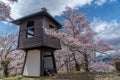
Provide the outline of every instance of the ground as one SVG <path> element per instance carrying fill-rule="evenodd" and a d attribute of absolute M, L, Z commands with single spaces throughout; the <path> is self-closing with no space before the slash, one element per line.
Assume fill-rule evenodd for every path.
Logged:
<path fill-rule="evenodd" d="M 93 73 L 85 73 L 75 72 L 73 73 L 60 73 L 56 76 L 52 77 L 48 77 L 34 78 L 25 78 L 21 76 L 11 77 L 5 78 L 1 78 L 0 80 L 120 80 L 120 78 L 119 73 L 114 72 L 108 73 L 101 73 L 103 74 L 95 73 L 91 72 Z"/>

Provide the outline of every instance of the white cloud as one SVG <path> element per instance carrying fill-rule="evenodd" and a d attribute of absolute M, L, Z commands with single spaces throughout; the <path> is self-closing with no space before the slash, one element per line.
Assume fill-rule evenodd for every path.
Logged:
<path fill-rule="evenodd" d="M 99 6 L 100 6 L 107 2 L 107 0 L 96 0 L 95 3 L 96 4 Z"/>
<path fill-rule="evenodd" d="M 6 0 L 0 0 L 1 1 L 3 1 L 5 3 L 10 3 Z"/>
<path fill-rule="evenodd" d="M 66 6 L 69 6 L 73 8 L 82 7 L 86 5 L 92 5 L 90 4 L 94 3 L 99 6 L 104 4 L 105 3 L 109 1 L 109 2 L 113 2 L 117 0 L 18 0 L 18 3 L 12 4 L 10 4 L 11 8 L 12 6 L 11 15 L 14 19 L 22 17 L 26 15 L 27 15 L 40 11 L 42 7 L 46 7 L 47 8 L 49 13 L 51 13 L 54 17 L 55 15 L 59 15 L 63 12 L 61 11 L 64 11 Z M 0 0 L 1 1 L 6 2 L 8 5 L 8 1 L 6 0 Z"/>
<path fill-rule="evenodd" d="M 98 33 L 96 37 L 96 39 L 102 39 L 109 43 L 111 43 L 111 44 L 119 46 L 120 49 L 120 34 L 119 36 L 120 32 L 120 22 L 118 22 L 115 20 L 109 21 L 111 22 L 103 21 L 102 20 L 98 18 L 94 18 L 93 22 L 91 23 L 91 27 L 94 31 Z"/>
<path fill-rule="evenodd" d="M 103 31 L 104 31 L 107 26 L 107 23 L 100 20 L 101 19 L 95 18 L 94 18 L 93 22 L 91 24 L 92 28 L 94 28 L 94 31 L 98 33 L 102 32 Z"/>
<path fill-rule="evenodd" d="M 118 34 L 120 34 L 120 23 L 115 20 L 110 21 L 112 22 L 103 21 L 98 18 L 94 18 L 93 23 L 92 21 L 91 26 L 94 30 L 94 31 L 98 33 L 98 36 L 104 39 L 110 39 L 120 37 Z"/>
<path fill-rule="evenodd" d="M 19 2 L 15 4 L 13 4 L 11 5 L 12 9 L 12 14 L 10 15 L 14 18 L 18 18 L 32 13 L 40 11 L 42 7 L 46 7 L 48 9 L 48 13 L 49 11 L 53 16 L 55 15 L 59 15 L 63 12 L 61 11 L 64 11 L 66 6 L 69 6 L 73 8 L 85 6 L 83 5 L 90 5 L 93 0 L 63 0 L 65 1 L 61 0 L 26 0 L 28 1 L 24 0 L 19 0 Z"/>
<path fill-rule="evenodd" d="M 99 6 L 101 6 L 107 2 L 111 2 L 109 3 L 114 2 L 118 0 L 96 0 L 94 3 Z"/>

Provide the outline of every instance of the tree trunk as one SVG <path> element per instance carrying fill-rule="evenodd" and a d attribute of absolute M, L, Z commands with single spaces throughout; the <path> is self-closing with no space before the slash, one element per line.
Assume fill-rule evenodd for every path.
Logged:
<path fill-rule="evenodd" d="M 75 55 L 75 53 L 73 53 L 73 57 L 75 64 L 75 69 L 76 71 L 80 71 L 80 66 L 77 61 Z"/>
<path fill-rule="evenodd" d="M 120 62 L 116 62 L 115 64 L 116 70 L 120 72 Z"/>
<path fill-rule="evenodd" d="M 80 66 L 76 61 L 75 66 L 76 71 L 80 71 Z"/>
<path fill-rule="evenodd" d="M 3 71 L 3 73 L 4 77 L 8 77 L 9 75 L 8 66 L 10 62 L 11 61 L 5 60 L 3 60 L 1 64 Z"/>
<path fill-rule="evenodd" d="M 85 67 L 85 71 L 88 72 L 89 72 L 88 64 L 86 62 Z"/>
<path fill-rule="evenodd" d="M 69 72 L 69 67 L 68 58 L 66 56 L 64 62 L 67 72 Z"/>
<path fill-rule="evenodd" d="M 84 58 L 85 62 L 84 68 L 86 72 L 87 72 L 91 71 L 89 69 L 89 64 L 88 57 L 85 53 L 84 57 L 85 59 Z"/>

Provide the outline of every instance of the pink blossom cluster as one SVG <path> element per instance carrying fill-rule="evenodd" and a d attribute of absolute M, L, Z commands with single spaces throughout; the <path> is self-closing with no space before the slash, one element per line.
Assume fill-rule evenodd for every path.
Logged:
<path fill-rule="evenodd" d="M 66 58 L 69 56 L 69 60 L 72 62 L 74 61 L 74 63 L 78 63 L 79 61 L 79 65 L 84 65 L 82 66 L 90 67 L 87 65 L 89 65 L 91 61 L 95 58 L 96 53 L 98 52 L 102 54 L 106 54 L 108 52 L 106 51 L 111 51 L 116 49 L 115 47 L 111 45 L 106 43 L 102 40 L 96 40 L 96 41 L 93 39 L 96 34 L 90 27 L 90 24 L 85 14 L 79 13 L 78 13 L 73 9 L 69 8 L 71 7 L 66 7 L 66 11 L 63 13 L 62 17 L 66 18 L 65 19 L 64 26 L 63 24 L 62 30 L 50 29 L 45 28 L 45 33 L 53 37 L 60 39 L 61 43 L 62 50 L 59 50 L 59 55 L 65 55 L 67 54 L 68 56 L 66 57 L 64 56 L 63 58 L 67 59 Z M 66 48 L 68 49 L 63 49 Z M 79 59 L 78 57 L 79 55 Z M 72 58 L 73 60 L 71 60 Z"/>
<path fill-rule="evenodd" d="M 115 67 L 108 64 L 102 61 L 97 61 L 99 62 L 91 62 L 90 67 L 90 68 L 92 71 L 103 72 L 110 72 L 115 71 Z"/>
<path fill-rule="evenodd" d="M 12 19 L 10 15 L 10 13 L 11 7 L 7 4 L 1 1 L 0 2 L 0 20 L 4 20 L 3 21 L 7 19 L 7 18 Z M 17 2 L 19 0 L 7 0 L 12 3 L 14 2 Z"/>
<path fill-rule="evenodd" d="M 10 18 L 10 12 L 11 8 L 6 4 L 4 2 L 0 1 L 0 20 L 5 20 L 6 18 Z"/>

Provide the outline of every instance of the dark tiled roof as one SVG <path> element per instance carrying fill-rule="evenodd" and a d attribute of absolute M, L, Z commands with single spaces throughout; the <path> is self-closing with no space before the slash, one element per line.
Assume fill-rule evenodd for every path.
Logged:
<path fill-rule="evenodd" d="M 56 20 L 46 11 L 39 11 L 39 12 L 25 16 L 21 18 L 14 20 L 11 22 L 17 24 L 24 20 L 28 19 L 32 17 L 39 16 L 40 15 L 45 16 L 52 20 L 53 21 L 59 26 L 61 26 L 61 24 Z"/>

